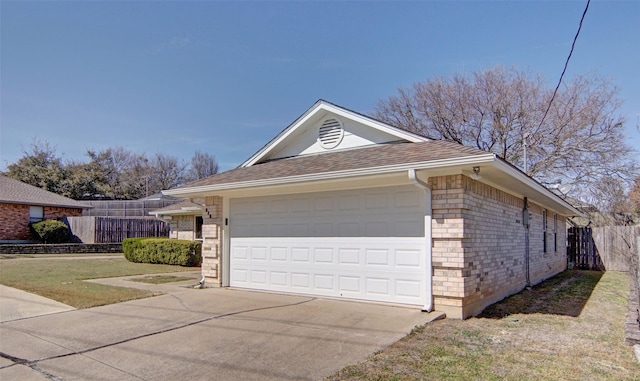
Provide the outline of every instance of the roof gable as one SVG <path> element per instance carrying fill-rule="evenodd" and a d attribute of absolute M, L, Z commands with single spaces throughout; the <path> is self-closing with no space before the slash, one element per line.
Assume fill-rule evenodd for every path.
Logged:
<path fill-rule="evenodd" d="M 366 116 L 344 108 L 323 100 L 319 100 L 315 104 L 260 150 L 239 166 L 248 167 L 258 163 L 284 158 L 328 153 L 343 150 L 395 142 L 415 142 L 428 141 L 427 138 L 396 128 Z"/>

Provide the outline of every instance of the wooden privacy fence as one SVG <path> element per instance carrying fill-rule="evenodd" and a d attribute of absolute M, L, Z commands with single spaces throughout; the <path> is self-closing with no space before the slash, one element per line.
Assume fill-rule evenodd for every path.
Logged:
<path fill-rule="evenodd" d="M 182 201 L 184 199 L 163 199 L 159 200 L 118 200 L 98 201 L 94 200 L 82 202 L 87 203 L 93 207 L 84 209 L 83 210 L 83 216 L 114 217 L 149 217 L 149 212 L 177 203 Z"/>
<path fill-rule="evenodd" d="M 151 218 L 121 218 L 99 217 L 68 217 L 67 220 L 72 234 L 78 238 L 81 242 L 88 243 L 118 243 L 122 242 L 124 238 L 143 237 L 169 237 L 170 225 L 164 221 Z"/>
<path fill-rule="evenodd" d="M 567 251 L 569 267 L 573 268 L 588 269 L 603 269 L 601 258 L 598 250 L 593 239 L 593 230 L 589 227 L 571 227 L 568 232 L 567 239 Z"/>
<path fill-rule="evenodd" d="M 617 271 L 631 271 L 631 259 L 638 254 L 637 239 L 640 234 L 640 226 L 606 226 L 602 227 L 570 227 L 567 238 L 568 249 L 567 252 L 570 266 L 576 268 L 606 270 Z"/>

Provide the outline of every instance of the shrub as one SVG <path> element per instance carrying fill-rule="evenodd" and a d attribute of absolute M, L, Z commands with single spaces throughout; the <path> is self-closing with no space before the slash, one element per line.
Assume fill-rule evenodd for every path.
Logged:
<path fill-rule="evenodd" d="M 202 246 L 201 242 L 163 238 L 125 238 L 122 243 L 124 255 L 126 259 L 132 262 L 176 265 L 193 267 L 201 265 L 201 252 Z"/>
<path fill-rule="evenodd" d="M 35 238 L 44 243 L 64 243 L 69 242 L 70 235 L 68 226 L 63 222 L 55 220 L 46 220 L 39 222 L 30 224 L 29 226 L 32 234 Z"/>

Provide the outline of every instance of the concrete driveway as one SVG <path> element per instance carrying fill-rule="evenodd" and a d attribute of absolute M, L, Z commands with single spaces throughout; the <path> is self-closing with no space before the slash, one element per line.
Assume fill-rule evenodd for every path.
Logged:
<path fill-rule="evenodd" d="M 212 288 L 200 290 L 175 286 L 166 295 L 89 309 L 68 311 L 0 323 L 0 380 L 319 380 L 346 366 L 363 360 L 369 355 L 399 340 L 414 327 L 443 316 L 437 313 L 422 313 L 418 309 L 384 305 L 341 301 L 301 296 Z"/>

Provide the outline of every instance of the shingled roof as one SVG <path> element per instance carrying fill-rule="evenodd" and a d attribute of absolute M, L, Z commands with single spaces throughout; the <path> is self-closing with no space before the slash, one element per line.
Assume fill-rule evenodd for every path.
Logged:
<path fill-rule="evenodd" d="M 242 168 L 238 168 L 192 182 L 175 189 L 184 189 L 205 186 L 247 182 L 258 180 L 280 178 L 373 168 L 403 164 L 416 163 L 475 156 L 486 156 L 488 152 L 446 141 L 434 140 L 425 142 L 386 144 L 321 154 L 294 157 L 265 162 Z"/>
<path fill-rule="evenodd" d="M 149 212 L 150 215 L 160 215 L 167 214 L 165 215 L 174 214 L 200 214 L 202 210 L 203 206 L 187 200 L 181 202 L 163 207 Z"/>
<path fill-rule="evenodd" d="M 19 181 L 5 176 L 0 176 L 0 202 L 4 203 L 19 204 L 42 206 L 51 206 L 71 208 L 91 208 L 91 206 L 82 202 L 77 201 L 31 185 Z"/>

